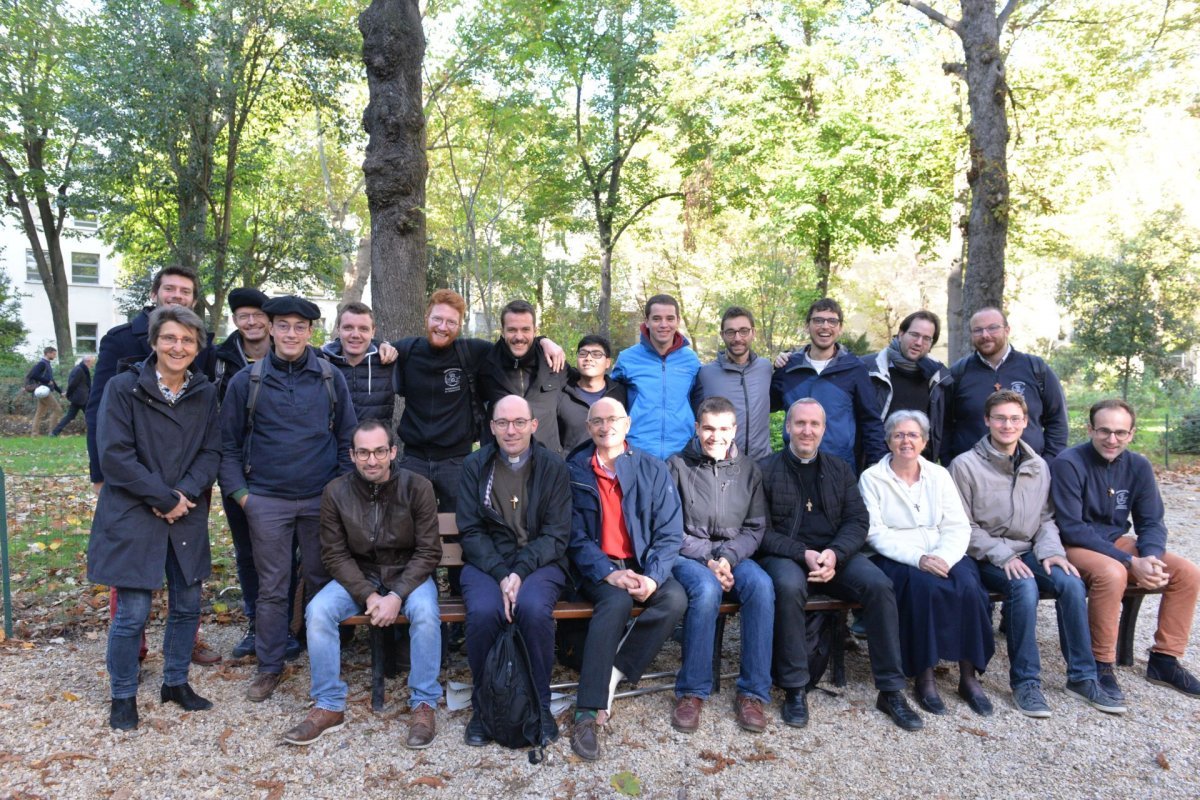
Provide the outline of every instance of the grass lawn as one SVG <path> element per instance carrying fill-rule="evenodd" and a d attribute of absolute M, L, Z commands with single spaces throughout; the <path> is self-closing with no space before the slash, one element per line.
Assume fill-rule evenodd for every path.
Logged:
<path fill-rule="evenodd" d="M 0 440 L 0 468 L 8 475 L 44 475 L 87 476 L 88 466 L 85 436 L 78 435 L 55 437 L 6 437 Z"/>

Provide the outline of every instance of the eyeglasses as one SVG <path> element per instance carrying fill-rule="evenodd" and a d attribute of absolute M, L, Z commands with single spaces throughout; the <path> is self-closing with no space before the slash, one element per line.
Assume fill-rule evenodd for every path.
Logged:
<path fill-rule="evenodd" d="M 836 327 L 841 325 L 843 321 L 839 318 L 829 317 L 811 317 L 808 322 L 814 327 Z"/>
<path fill-rule="evenodd" d="M 374 449 L 358 448 L 353 449 L 352 453 L 355 459 L 361 461 L 367 461 L 373 455 L 379 462 L 389 458 L 392 447 L 379 447 Z"/>
<path fill-rule="evenodd" d="M 234 322 L 245 322 L 253 320 L 263 320 L 267 318 L 266 314 L 260 311 L 251 311 L 247 312 L 239 312 L 234 314 Z"/>
<path fill-rule="evenodd" d="M 754 329 L 749 327 L 742 327 L 744 328 L 730 329 L 724 329 L 722 332 L 722 336 L 726 338 L 746 338 L 754 333 Z"/>
<path fill-rule="evenodd" d="M 587 421 L 588 425 L 594 428 L 598 428 L 604 425 L 610 427 L 614 426 L 619 422 L 629 418 L 626 416 L 609 416 L 607 417 L 603 417 L 589 418 Z"/>
<path fill-rule="evenodd" d="M 1113 437 L 1120 441 L 1126 440 L 1132 436 L 1133 431 L 1125 429 L 1114 430 L 1102 427 L 1093 429 L 1094 434 L 1103 440 Z"/>
<path fill-rule="evenodd" d="M 924 344 L 933 344 L 933 337 L 929 335 L 918 334 L 911 331 L 903 333 L 904 336 Z"/>
<path fill-rule="evenodd" d="M 523 432 L 529 427 L 531 420 L 527 418 L 517 418 L 512 420 L 506 419 L 495 419 L 491 421 L 492 425 L 496 428 L 502 431 L 512 428 L 519 432 Z"/>
<path fill-rule="evenodd" d="M 907 439 L 914 441 L 924 438 L 922 433 L 914 431 L 895 431 L 890 438 L 896 442 L 901 442 Z"/>
<path fill-rule="evenodd" d="M 1025 415 L 1004 416 L 998 415 L 993 415 L 988 417 L 992 422 L 998 425 L 1002 425 L 1009 424 L 1015 426 L 1025 420 Z"/>
<path fill-rule="evenodd" d="M 435 327 L 444 326 L 448 329 L 452 330 L 456 329 L 460 326 L 460 322 L 458 321 L 438 316 L 430 316 L 429 319 L 430 324 Z"/>
<path fill-rule="evenodd" d="M 578 360 L 585 360 L 585 359 L 597 361 L 609 357 L 603 350 L 579 350 L 577 353 Z"/>
<path fill-rule="evenodd" d="M 272 329 L 281 334 L 295 333 L 301 335 L 308 332 L 311 327 L 310 323 L 304 322 L 299 322 L 292 324 L 277 321 L 272 324 Z"/>
<path fill-rule="evenodd" d="M 984 334 L 993 335 L 993 336 L 1003 330 L 1004 326 L 1000 324 L 995 324 L 985 327 L 976 327 L 971 329 L 970 331 L 973 336 L 980 336 Z"/>
<path fill-rule="evenodd" d="M 179 337 L 172 335 L 161 335 L 156 338 L 159 343 L 168 347 L 173 347 L 177 345 L 181 345 L 186 348 L 195 348 L 198 344 L 198 339 L 191 337 Z"/>

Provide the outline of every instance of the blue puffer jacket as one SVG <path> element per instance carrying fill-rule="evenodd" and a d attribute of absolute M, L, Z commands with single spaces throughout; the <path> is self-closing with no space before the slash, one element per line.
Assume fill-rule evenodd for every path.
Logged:
<path fill-rule="evenodd" d="M 632 445 L 663 460 L 683 449 L 694 434 L 694 406 L 699 402 L 696 378 L 700 368 L 699 359 L 686 338 L 677 333 L 675 343 L 666 356 L 658 355 L 643 328 L 640 343 L 621 351 L 612 372 L 613 379 L 628 384 L 629 411 L 631 428 L 627 438 Z"/>
<path fill-rule="evenodd" d="M 679 555 L 683 534 L 683 515 L 679 496 L 667 465 L 646 453 L 630 448 L 614 461 L 616 477 L 622 492 L 622 512 L 642 573 L 660 585 L 670 577 L 675 560 Z M 600 548 L 600 497 L 592 462 L 596 447 L 589 442 L 572 452 L 567 461 L 572 491 L 572 523 L 568 550 L 573 574 L 579 583 L 599 583 L 616 568 Z"/>
<path fill-rule="evenodd" d="M 372 341 L 363 359 L 357 365 L 351 365 L 344 357 L 340 340 L 335 340 L 325 344 L 319 353 L 342 372 L 352 399 L 357 418 L 360 422 L 369 419 L 381 420 L 390 427 L 395 401 L 394 369 L 390 366 L 383 366 L 378 352 L 378 342 Z"/>
<path fill-rule="evenodd" d="M 819 375 L 807 360 L 808 346 L 792 354 L 784 367 L 775 371 L 771 384 L 772 410 L 786 410 L 795 400 L 812 397 L 822 404 L 826 415 L 826 429 L 819 450 L 834 455 L 852 465 L 872 465 L 887 453 L 876 393 L 863 362 L 840 344 L 835 356 Z"/>

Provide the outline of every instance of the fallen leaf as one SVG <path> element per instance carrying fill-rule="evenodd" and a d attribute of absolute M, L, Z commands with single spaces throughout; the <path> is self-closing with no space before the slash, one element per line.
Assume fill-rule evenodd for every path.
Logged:
<path fill-rule="evenodd" d="M 409 783 L 409 787 L 420 785 L 426 786 L 437 789 L 443 788 L 445 785 L 445 781 L 436 776 L 424 776 L 415 779 Z"/>
<path fill-rule="evenodd" d="M 617 792 L 625 796 L 634 797 L 640 796 L 641 792 L 641 785 L 639 779 L 632 773 L 626 770 L 615 774 L 611 778 L 610 783 Z"/>
<path fill-rule="evenodd" d="M 56 551 L 61 548 L 63 543 L 61 539 L 53 539 L 48 546 L 51 551 Z"/>
<path fill-rule="evenodd" d="M 991 734 L 982 729 L 962 726 L 958 726 L 958 730 L 986 739 L 991 738 Z"/>
<path fill-rule="evenodd" d="M 285 788 L 284 782 L 280 781 L 275 781 L 259 780 L 254 782 L 254 787 L 266 790 L 267 794 L 265 800 L 282 800 Z"/>
<path fill-rule="evenodd" d="M 223 755 L 228 755 L 227 740 L 233 735 L 233 730 L 227 727 L 220 735 L 218 739 L 218 745 Z"/>
<path fill-rule="evenodd" d="M 96 757 L 84 753 L 72 752 L 63 752 L 50 755 L 45 758 L 31 763 L 30 768 L 37 770 L 42 770 L 54 762 L 63 761 L 68 763 L 72 763 L 77 760 L 96 760 Z"/>
<path fill-rule="evenodd" d="M 219 602 L 213 604 L 212 608 L 215 613 L 219 614 L 223 614 L 228 612 L 229 608 L 227 604 Z"/>
<path fill-rule="evenodd" d="M 1164 752 L 1162 750 L 1156 754 L 1155 761 L 1163 770 L 1169 770 L 1170 766 Z"/>
<path fill-rule="evenodd" d="M 72 702 L 80 701 L 81 697 L 69 691 L 63 691 L 62 694 L 63 699 Z"/>

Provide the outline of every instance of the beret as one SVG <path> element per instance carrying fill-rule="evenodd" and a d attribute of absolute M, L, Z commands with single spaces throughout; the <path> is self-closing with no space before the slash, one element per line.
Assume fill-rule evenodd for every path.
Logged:
<path fill-rule="evenodd" d="M 317 305 L 303 298 L 292 295 L 285 295 L 278 297 L 272 298 L 263 305 L 262 310 L 271 318 L 287 315 L 296 315 L 314 322 L 322 317 L 322 313 Z"/>
<path fill-rule="evenodd" d="M 228 296 L 228 304 L 232 312 L 240 308 L 245 307 L 251 307 L 260 309 L 264 308 L 269 299 L 266 294 L 254 287 L 245 287 L 232 290 Z"/>

